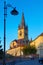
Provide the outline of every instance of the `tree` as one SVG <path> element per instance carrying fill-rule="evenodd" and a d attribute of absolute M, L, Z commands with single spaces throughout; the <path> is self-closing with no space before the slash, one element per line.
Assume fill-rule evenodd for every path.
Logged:
<path fill-rule="evenodd" d="M 37 50 L 36 50 L 35 46 L 33 46 L 27 45 L 29 46 L 24 46 L 23 50 L 23 54 L 26 55 L 32 54 L 36 54 Z"/>
<path fill-rule="evenodd" d="M 28 53 L 28 47 L 26 46 L 24 46 L 23 50 L 22 50 L 24 55 L 27 55 Z"/>
<path fill-rule="evenodd" d="M 0 46 L 0 59 L 4 58 L 3 57 L 3 51 L 2 46 L 1 44 Z M 1 43 L 1 41 L 0 39 L 0 45 Z"/>
<path fill-rule="evenodd" d="M 35 46 L 28 46 L 28 50 L 29 54 L 36 54 L 37 50 L 36 50 Z"/>

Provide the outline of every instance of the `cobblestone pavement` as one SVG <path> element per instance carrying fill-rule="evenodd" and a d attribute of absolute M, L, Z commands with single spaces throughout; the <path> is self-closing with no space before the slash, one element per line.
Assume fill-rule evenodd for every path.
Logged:
<path fill-rule="evenodd" d="M 43 65 L 43 64 L 39 63 L 38 59 L 33 59 L 35 60 L 31 59 L 33 60 L 27 60 L 16 63 L 15 65 Z"/>

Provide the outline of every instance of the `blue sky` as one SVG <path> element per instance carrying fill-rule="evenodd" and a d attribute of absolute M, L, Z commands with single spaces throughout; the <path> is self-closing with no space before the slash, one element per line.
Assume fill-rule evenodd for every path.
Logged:
<path fill-rule="evenodd" d="M 18 25 L 20 24 L 22 15 L 22 12 L 24 12 L 24 14 L 26 25 L 28 25 L 28 37 L 30 40 L 32 36 L 32 39 L 34 39 L 43 32 L 43 0 L 6 0 L 6 3 L 9 4 L 10 4 L 14 7 L 17 7 L 15 8 L 19 11 L 19 15 L 15 16 L 11 15 L 10 13 L 12 9 L 13 8 L 9 8 L 8 6 L 7 11 L 6 25 L 6 50 L 9 49 L 10 43 L 12 40 L 17 39 L 18 39 Z M 3 35 L 4 27 L 3 29 L 4 25 L 4 14 L 3 16 L 4 12 L 4 0 L 0 0 L 0 35 L 2 42 L 2 46 L 4 41 L 3 40 L 4 36 Z"/>

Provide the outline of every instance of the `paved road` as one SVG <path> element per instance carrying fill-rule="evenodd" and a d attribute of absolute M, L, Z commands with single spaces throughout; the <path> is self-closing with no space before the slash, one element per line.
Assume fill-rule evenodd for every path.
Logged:
<path fill-rule="evenodd" d="M 38 59 L 33 59 L 35 60 L 28 60 L 16 63 L 15 65 L 39 65 L 43 65 L 43 64 L 40 64 L 38 61 Z"/>

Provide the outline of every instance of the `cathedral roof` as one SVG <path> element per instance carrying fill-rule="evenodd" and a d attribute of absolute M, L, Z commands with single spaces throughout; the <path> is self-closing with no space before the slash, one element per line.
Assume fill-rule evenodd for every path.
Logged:
<path fill-rule="evenodd" d="M 25 29 L 25 22 L 24 13 L 22 11 L 22 15 L 21 24 L 19 25 L 19 29 L 23 28 L 24 27 Z"/>
<path fill-rule="evenodd" d="M 24 45 L 23 39 L 18 39 L 20 40 L 14 40 L 12 41 L 17 43 L 17 47 L 21 46 L 25 46 Z"/>
<path fill-rule="evenodd" d="M 13 41 L 17 42 L 17 40 L 16 39 L 11 42 L 15 42 Z"/>
<path fill-rule="evenodd" d="M 43 33 L 42 33 L 38 36 L 43 36 Z"/>
<path fill-rule="evenodd" d="M 43 33 L 40 34 L 40 35 L 36 37 L 36 39 L 41 36 L 43 36 Z"/>
<path fill-rule="evenodd" d="M 22 15 L 21 26 L 25 26 L 25 24 L 24 13 L 22 11 Z"/>
<path fill-rule="evenodd" d="M 33 40 L 32 41 L 32 42 L 36 40 L 38 37 L 43 36 L 43 33 L 42 33 Z"/>

